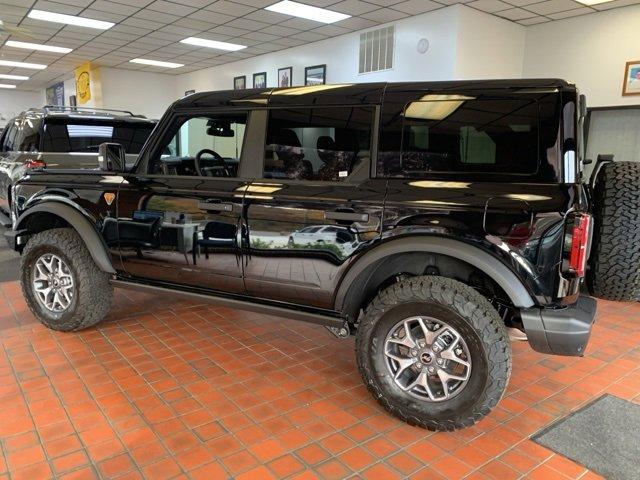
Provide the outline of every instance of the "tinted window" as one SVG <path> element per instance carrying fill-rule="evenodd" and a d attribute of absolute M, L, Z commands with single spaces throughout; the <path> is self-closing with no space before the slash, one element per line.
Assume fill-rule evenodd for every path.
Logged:
<path fill-rule="evenodd" d="M 404 104 L 396 114 L 385 115 L 381 128 L 381 142 L 377 168 L 378 176 L 401 177 L 419 177 L 431 172 L 460 172 L 533 174 L 537 172 L 540 163 L 539 140 L 541 133 L 539 118 L 539 102 L 535 99 L 522 98 L 480 99 L 463 95 L 437 95 L 433 94 Z"/>
<path fill-rule="evenodd" d="M 43 151 L 48 152 L 97 152 L 100 143 L 113 142 L 122 144 L 127 154 L 138 154 L 155 125 L 145 123 L 109 122 L 84 121 L 78 120 L 73 123 L 61 122 L 46 122 L 44 136 Z"/>
<path fill-rule="evenodd" d="M 351 175 L 356 168 L 369 166 L 372 122 L 374 111 L 372 107 L 312 108 L 272 109 L 269 114 L 264 173 L 264 178 L 283 178 L 320 181 L 340 181 Z"/>
<path fill-rule="evenodd" d="M 20 130 L 19 138 L 16 138 L 16 144 L 18 142 L 19 150 L 29 152 L 38 151 L 39 147 L 39 132 L 40 120 L 33 118 L 25 118 L 22 122 Z"/>
<path fill-rule="evenodd" d="M 6 152 L 13 151 L 17 149 L 15 144 L 15 140 L 18 128 L 19 122 L 17 118 L 6 123 L 5 129 L 2 150 Z"/>
<path fill-rule="evenodd" d="M 149 172 L 155 174 L 220 177 L 236 177 L 237 175 L 248 117 L 246 113 L 234 113 L 202 116 L 178 119 L 174 127 L 173 132 L 159 150 L 158 155 L 151 160 Z"/>

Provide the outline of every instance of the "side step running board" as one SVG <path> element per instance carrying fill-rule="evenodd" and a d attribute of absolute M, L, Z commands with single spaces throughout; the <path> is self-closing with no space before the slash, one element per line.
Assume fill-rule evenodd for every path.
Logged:
<path fill-rule="evenodd" d="M 112 279 L 111 284 L 115 287 L 136 290 L 153 294 L 166 295 L 176 295 L 191 298 L 221 306 L 243 310 L 252 311 L 258 313 L 298 320 L 334 328 L 338 330 L 343 329 L 345 324 L 345 320 L 339 317 L 327 315 L 300 310 L 296 310 L 283 307 L 277 305 L 258 303 L 232 298 L 174 289 L 160 286 L 150 285 L 116 279 Z"/>

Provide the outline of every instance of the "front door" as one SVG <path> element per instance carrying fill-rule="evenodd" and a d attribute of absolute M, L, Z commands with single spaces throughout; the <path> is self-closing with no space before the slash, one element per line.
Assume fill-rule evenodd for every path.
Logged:
<path fill-rule="evenodd" d="M 379 239 L 386 180 L 369 180 L 373 123 L 375 108 L 366 106 L 273 109 L 269 111 L 263 178 L 250 184 L 245 195 L 245 206 L 248 228 L 243 239 L 245 255 L 245 285 L 249 295 L 296 304 L 332 309 L 335 290 L 350 261 L 369 243 Z"/>
<path fill-rule="evenodd" d="M 150 155 L 144 172 L 127 175 L 119 193 L 117 229 L 113 232 L 117 237 L 125 272 L 132 277 L 232 293 L 243 293 L 241 252 L 239 246 L 244 192 L 248 184 L 241 171 L 243 143 L 249 116 L 247 111 L 231 113 L 206 113 L 195 116 L 177 116 L 168 131 L 166 138 Z"/>

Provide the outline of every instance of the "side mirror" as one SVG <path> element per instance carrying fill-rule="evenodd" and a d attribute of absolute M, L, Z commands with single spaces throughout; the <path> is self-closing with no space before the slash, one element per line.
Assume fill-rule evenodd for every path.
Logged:
<path fill-rule="evenodd" d="M 123 172 L 126 164 L 126 160 L 124 148 L 121 144 L 115 143 L 103 143 L 99 145 L 98 154 L 98 163 L 99 167 L 102 171 L 113 172 Z"/>

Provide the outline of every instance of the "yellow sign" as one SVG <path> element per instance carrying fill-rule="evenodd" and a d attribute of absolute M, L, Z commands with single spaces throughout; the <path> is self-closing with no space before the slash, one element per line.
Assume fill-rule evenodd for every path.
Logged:
<path fill-rule="evenodd" d="M 104 193 L 104 198 L 107 204 L 108 205 L 110 206 L 115 198 L 115 194 L 110 192 Z"/>
<path fill-rule="evenodd" d="M 90 62 L 88 62 L 75 69 L 76 95 L 78 104 L 81 105 L 87 103 L 91 98 L 92 69 Z"/>

